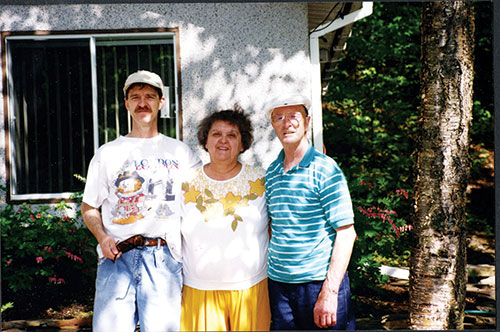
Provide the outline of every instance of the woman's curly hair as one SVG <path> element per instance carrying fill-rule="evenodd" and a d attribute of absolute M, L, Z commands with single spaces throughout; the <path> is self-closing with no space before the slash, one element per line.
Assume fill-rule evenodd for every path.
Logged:
<path fill-rule="evenodd" d="M 241 137 L 243 152 L 250 148 L 250 147 L 253 142 L 253 127 L 248 115 L 245 114 L 243 109 L 236 104 L 233 109 L 216 111 L 204 118 L 198 126 L 197 136 L 200 145 L 207 151 L 208 151 L 205 146 L 207 142 L 208 134 L 214 122 L 219 121 L 223 121 L 238 127 Z"/>

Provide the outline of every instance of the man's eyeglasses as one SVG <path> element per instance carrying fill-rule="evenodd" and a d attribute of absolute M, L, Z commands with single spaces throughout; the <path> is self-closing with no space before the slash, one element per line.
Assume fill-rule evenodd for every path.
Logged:
<path fill-rule="evenodd" d="M 280 124 L 284 123 L 285 119 L 288 118 L 292 124 L 297 125 L 298 125 L 302 119 L 302 113 L 300 112 L 294 112 L 296 113 L 291 113 L 273 114 L 271 118 L 273 124 Z"/>

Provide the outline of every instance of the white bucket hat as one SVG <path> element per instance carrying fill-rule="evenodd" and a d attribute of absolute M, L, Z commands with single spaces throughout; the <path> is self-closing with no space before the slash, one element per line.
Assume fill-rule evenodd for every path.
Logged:
<path fill-rule="evenodd" d="M 303 95 L 298 94 L 289 95 L 279 96 L 273 98 L 267 102 L 264 108 L 268 115 L 270 117 L 274 109 L 277 108 L 287 106 L 303 105 L 308 113 L 311 107 L 311 100 L 307 97 Z"/>

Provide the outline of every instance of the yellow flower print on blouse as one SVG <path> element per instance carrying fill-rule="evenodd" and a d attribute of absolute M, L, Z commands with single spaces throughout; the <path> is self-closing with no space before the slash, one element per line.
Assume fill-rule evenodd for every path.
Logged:
<path fill-rule="evenodd" d="M 190 202 L 196 203 L 197 199 L 197 196 L 202 192 L 195 190 L 197 189 L 193 186 L 189 188 L 189 186 L 187 187 L 190 189 L 187 189 L 184 195 L 185 199 L 184 203 L 186 204 Z M 187 184 L 183 184 L 183 188 L 184 190 L 184 185 L 188 185 Z"/>
<path fill-rule="evenodd" d="M 264 179 L 265 178 L 261 178 L 254 181 L 249 180 L 250 188 L 250 193 L 254 193 L 258 195 L 260 197 L 262 196 L 265 190 Z"/>
<path fill-rule="evenodd" d="M 245 167 L 246 174 L 242 175 L 235 181 L 223 181 L 219 182 L 210 180 L 203 174 L 201 168 L 196 170 L 190 180 L 182 184 L 182 189 L 184 192 L 184 204 L 194 203 L 196 207 L 204 216 L 206 222 L 221 219 L 228 216 L 233 217 L 230 226 L 233 231 L 236 231 L 238 224 L 243 221 L 240 215 L 236 213 L 237 208 L 249 206 L 249 201 L 262 197 L 265 190 L 265 177 L 257 178 L 250 175 L 253 170 L 252 168 Z M 250 179 L 256 179 L 254 182 Z"/>
<path fill-rule="evenodd" d="M 225 197 L 220 199 L 224 207 L 224 211 L 232 211 L 234 214 L 235 209 L 237 208 L 239 204 L 237 204 L 241 201 L 242 197 L 240 196 L 236 196 L 231 192 L 229 192 Z"/>

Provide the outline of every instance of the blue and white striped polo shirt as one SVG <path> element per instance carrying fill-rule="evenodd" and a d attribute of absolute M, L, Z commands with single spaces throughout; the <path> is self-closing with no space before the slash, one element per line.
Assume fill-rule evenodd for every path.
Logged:
<path fill-rule="evenodd" d="M 284 151 L 280 153 L 278 157 L 269 167 L 266 174 L 266 198 L 271 221 L 272 237 L 269 244 L 268 265 L 268 275 L 272 280 L 289 283 L 299 283 L 325 279 L 330 260 L 336 233 L 335 228 L 347 225 L 353 224 L 353 213 L 351 200 L 344 174 L 333 159 L 318 152 L 311 145 L 300 163 L 285 173 L 283 167 Z"/>

